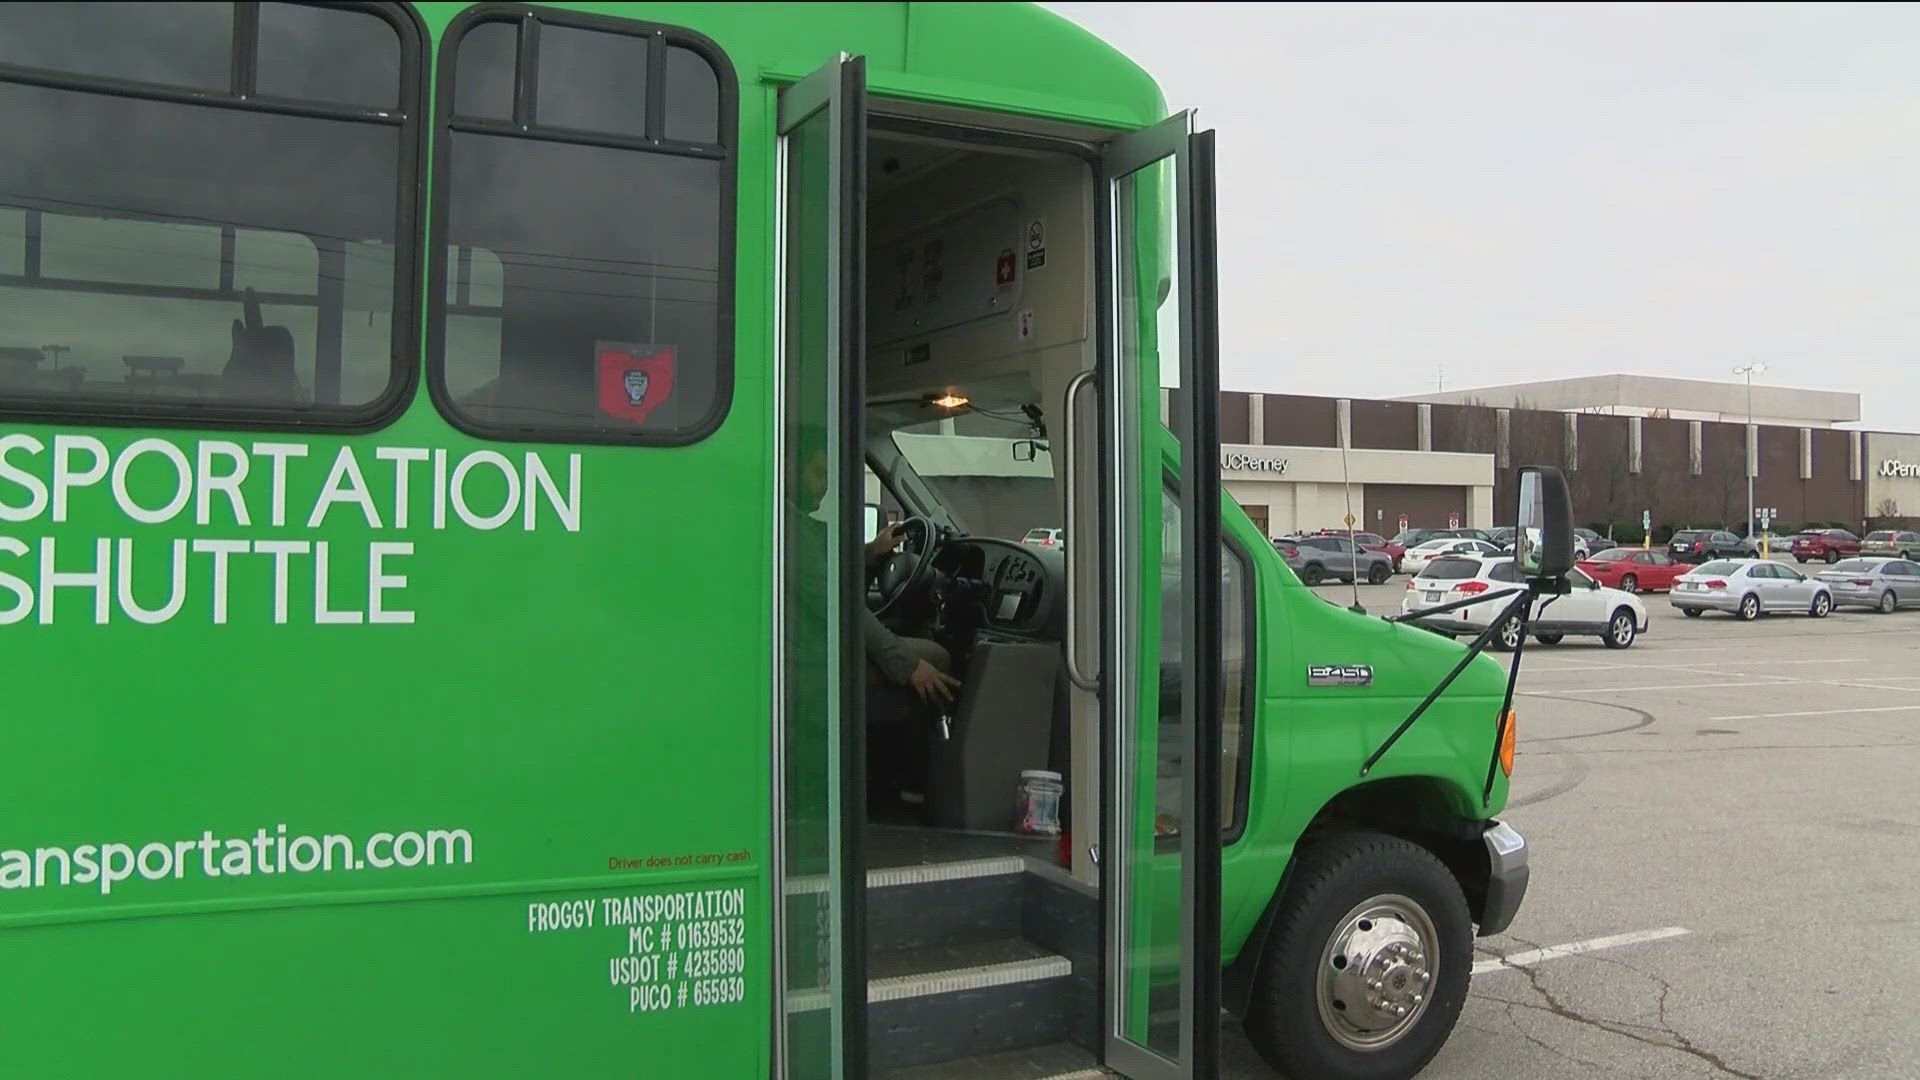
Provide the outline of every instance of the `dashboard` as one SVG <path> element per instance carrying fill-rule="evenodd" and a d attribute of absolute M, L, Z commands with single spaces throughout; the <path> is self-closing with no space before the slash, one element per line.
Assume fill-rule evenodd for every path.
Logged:
<path fill-rule="evenodd" d="M 954 607 L 976 605 L 982 628 L 1020 637 L 1048 639 L 1057 638 L 1064 629 L 1065 589 L 1065 558 L 1058 549 L 1027 547 L 1013 542 L 989 538 L 959 538 L 946 541 L 933 564 L 945 586 L 949 622 L 955 617 Z"/>

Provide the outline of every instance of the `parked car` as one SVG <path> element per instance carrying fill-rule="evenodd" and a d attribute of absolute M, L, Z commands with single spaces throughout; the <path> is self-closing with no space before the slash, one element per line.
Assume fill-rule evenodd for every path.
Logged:
<path fill-rule="evenodd" d="M 1591 557 L 1595 553 L 1614 547 L 1614 542 L 1595 531 L 1584 527 L 1577 527 L 1573 530 L 1574 534 L 1576 557 L 1583 559 Z"/>
<path fill-rule="evenodd" d="M 1471 538 L 1439 537 L 1427 541 L 1407 551 L 1402 560 L 1402 570 L 1410 574 L 1417 574 L 1436 558 L 1452 554 L 1481 555 L 1500 555 L 1498 547 L 1490 542 Z"/>
<path fill-rule="evenodd" d="M 1868 533 L 1863 541 L 1859 555 L 1888 557 L 1894 556 L 1913 562 L 1920 553 L 1920 533 L 1908 531 L 1881 530 Z"/>
<path fill-rule="evenodd" d="M 1363 531 L 1356 532 L 1343 529 L 1321 529 L 1316 535 L 1345 537 L 1353 540 L 1363 548 L 1386 555 L 1397 572 L 1404 549 L 1376 533 Z"/>
<path fill-rule="evenodd" d="M 1032 528 L 1020 542 L 1026 546 L 1055 547 L 1064 549 L 1065 543 L 1065 530 L 1061 528 Z"/>
<path fill-rule="evenodd" d="M 1391 561 L 1385 554 L 1364 549 L 1345 537 L 1310 535 L 1286 538 L 1283 542 L 1287 547 L 1276 546 L 1304 585 L 1316 585 L 1331 576 L 1349 584 L 1359 578 L 1373 584 L 1384 583 L 1393 572 Z"/>
<path fill-rule="evenodd" d="M 1920 565 L 1903 559 L 1855 558 L 1832 565 L 1818 575 L 1831 590 L 1835 607 L 1860 607 L 1876 610 L 1883 614 L 1892 614 L 1902 605 L 1920 602 Z"/>
<path fill-rule="evenodd" d="M 1688 564 L 1681 563 L 1665 551 L 1611 546 L 1577 562 L 1578 568 L 1602 585 L 1630 593 L 1662 591 L 1670 590 L 1677 578 L 1688 570 Z"/>
<path fill-rule="evenodd" d="M 1728 612 L 1744 620 L 1754 620 L 1764 613 L 1804 613 L 1820 619 L 1831 612 L 1835 599 L 1828 583 L 1809 577 L 1785 563 L 1754 559 L 1722 559 L 1705 562 L 1678 578 L 1670 595 L 1670 603 L 1689 617 L 1696 617 L 1709 610 Z"/>
<path fill-rule="evenodd" d="M 1862 551 L 1862 542 L 1859 537 L 1844 529 L 1804 530 L 1791 538 L 1790 549 L 1796 560 L 1803 564 L 1811 560 L 1818 560 L 1833 564 L 1844 558 L 1859 556 Z"/>
<path fill-rule="evenodd" d="M 1514 527 L 1503 526 L 1488 530 L 1488 540 L 1505 552 L 1511 552 L 1517 531 Z"/>
<path fill-rule="evenodd" d="M 1402 530 L 1389 540 L 1389 544 L 1399 546 L 1404 550 L 1408 550 L 1428 540 L 1436 538 L 1438 530 L 1423 528 L 1410 528 Z"/>
<path fill-rule="evenodd" d="M 1674 533 L 1667 549 L 1669 554 L 1678 561 L 1696 564 L 1702 564 L 1715 559 L 1743 559 L 1752 557 L 1755 551 L 1753 543 L 1725 530 L 1681 530 Z"/>
<path fill-rule="evenodd" d="M 1569 635 L 1600 637 L 1609 648 L 1626 649 L 1648 628 L 1648 612 L 1636 596 L 1601 585 L 1576 568 L 1569 573 L 1572 592 L 1539 602 L 1529 629 L 1542 644 L 1555 645 Z M 1410 581 L 1401 607 L 1403 615 L 1417 616 L 1419 612 L 1481 594 L 1494 594 L 1523 581 L 1511 557 L 1448 555 L 1435 559 Z M 1479 634 L 1507 608 L 1512 596 L 1495 596 L 1486 602 L 1411 621 L 1449 634 Z M 1492 642 L 1493 647 L 1510 652 L 1519 645 L 1519 621 L 1508 619 Z"/>

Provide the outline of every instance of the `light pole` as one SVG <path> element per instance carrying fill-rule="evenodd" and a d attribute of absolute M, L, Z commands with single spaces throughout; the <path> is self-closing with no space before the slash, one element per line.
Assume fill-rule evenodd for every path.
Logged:
<path fill-rule="evenodd" d="M 1764 363 L 1756 361 L 1733 369 L 1733 373 L 1745 376 L 1747 404 L 1747 421 L 1743 442 L 1743 469 L 1746 473 L 1747 487 L 1746 536 L 1750 539 L 1754 538 L 1754 514 L 1755 464 L 1754 441 L 1757 437 L 1753 426 L 1752 385 L 1753 376 L 1768 370 Z"/>

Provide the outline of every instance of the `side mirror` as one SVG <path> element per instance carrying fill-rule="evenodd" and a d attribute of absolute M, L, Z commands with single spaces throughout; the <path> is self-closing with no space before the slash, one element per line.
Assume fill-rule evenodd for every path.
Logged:
<path fill-rule="evenodd" d="M 1571 501 L 1564 475 L 1559 469 L 1545 466 L 1528 466 L 1520 469 L 1515 545 L 1515 565 L 1526 578 L 1563 578 L 1574 565 Z"/>
<path fill-rule="evenodd" d="M 1037 440 L 1016 440 L 1012 445 L 1012 454 L 1015 461 L 1028 462 L 1036 460 L 1039 454 L 1048 451 L 1048 447 Z"/>
<path fill-rule="evenodd" d="M 878 536 L 882 523 L 882 514 L 881 509 L 877 504 L 867 503 L 864 509 L 864 522 L 865 542 L 871 542 Z"/>

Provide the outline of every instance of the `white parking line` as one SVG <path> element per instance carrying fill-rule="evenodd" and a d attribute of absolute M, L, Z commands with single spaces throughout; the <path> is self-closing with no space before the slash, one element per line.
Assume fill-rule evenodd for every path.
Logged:
<path fill-rule="evenodd" d="M 1527 690 L 1516 692 L 1524 696 L 1556 696 L 1572 694 L 1611 693 L 1642 691 L 1664 691 L 1693 689 L 1750 687 L 1755 684 L 1749 679 L 1744 681 L 1688 684 L 1662 684 L 1614 687 L 1581 687 L 1558 690 Z M 1805 680 L 1778 679 L 1776 683 L 1799 683 Z"/>
<path fill-rule="evenodd" d="M 1688 935 L 1692 931 L 1679 927 L 1669 927 L 1596 938 L 1563 945 L 1525 951 L 1475 963 L 1471 974 L 1479 975 L 1531 966 L 1551 959 L 1588 953 Z"/>
<path fill-rule="evenodd" d="M 1544 664 L 1532 665 L 1531 670 L 1537 673 L 1578 673 L 1589 670 L 1616 669 L 1647 670 L 1663 670 L 1717 674 L 1732 674 L 1728 672 L 1691 665 L 1605 663 L 1589 661 L 1577 661 L 1582 667 L 1557 667 Z M 1772 667 L 1790 665 L 1829 664 L 1856 664 L 1874 662 L 1864 658 L 1848 658 L 1844 659 L 1817 659 L 1783 660 L 1761 659 L 1734 662 Z M 1556 658 L 1554 664 L 1569 663 Z"/>
<path fill-rule="evenodd" d="M 1843 708 L 1760 714 L 1749 714 L 1708 717 L 1709 721 L 1739 721 L 1761 719 L 1828 716 L 1906 711 L 1920 711 L 1920 702 L 1912 705 L 1859 708 Z"/>

